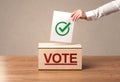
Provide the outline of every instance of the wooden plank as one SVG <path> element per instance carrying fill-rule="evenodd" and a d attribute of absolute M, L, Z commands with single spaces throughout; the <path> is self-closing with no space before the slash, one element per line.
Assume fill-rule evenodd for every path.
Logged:
<path fill-rule="evenodd" d="M 61 71 L 56 70 L 52 71 L 38 71 L 38 56 L 0 56 L 0 82 L 120 82 L 120 56 L 83 56 L 83 67 L 82 71 L 65 71 L 61 70 Z"/>

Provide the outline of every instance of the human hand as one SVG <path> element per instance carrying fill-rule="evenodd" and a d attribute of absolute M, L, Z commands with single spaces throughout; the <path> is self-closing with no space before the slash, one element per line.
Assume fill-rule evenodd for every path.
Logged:
<path fill-rule="evenodd" d="M 75 11 L 74 11 L 71 16 L 72 20 L 75 22 L 79 20 L 79 19 L 83 19 L 87 20 L 87 16 L 86 16 L 85 12 L 80 9 Z"/>

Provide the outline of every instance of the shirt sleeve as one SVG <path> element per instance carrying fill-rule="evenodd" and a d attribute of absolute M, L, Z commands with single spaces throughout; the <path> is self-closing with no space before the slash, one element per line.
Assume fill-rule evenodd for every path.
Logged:
<path fill-rule="evenodd" d="M 87 20 L 95 20 L 100 18 L 106 15 L 108 15 L 114 12 L 116 12 L 120 10 L 120 0 L 115 0 L 113 1 L 108 3 L 94 10 L 93 10 L 86 12 Z"/>

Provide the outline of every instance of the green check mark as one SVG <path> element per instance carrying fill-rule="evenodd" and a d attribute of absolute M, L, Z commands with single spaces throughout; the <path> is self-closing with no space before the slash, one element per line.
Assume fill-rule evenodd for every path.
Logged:
<path fill-rule="evenodd" d="M 71 23 L 70 22 L 63 28 L 59 27 L 59 29 L 62 33 L 63 32 L 68 28 L 69 28 L 69 27 Z"/>
<path fill-rule="evenodd" d="M 56 33 L 60 36 L 64 36 L 68 34 L 70 29 L 71 22 L 68 22 L 68 23 L 64 21 L 60 21 L 62 22 L 58 22 L 55 27 L 55 29 Z"/>

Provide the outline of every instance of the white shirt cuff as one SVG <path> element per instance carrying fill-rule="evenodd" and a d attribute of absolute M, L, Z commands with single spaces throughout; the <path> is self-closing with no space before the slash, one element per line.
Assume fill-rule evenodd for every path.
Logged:
<path fill-rule="evenodd" d="M 92 11 L 87 11 L 89 12 L 85 12 L 85 13 L 87 17 L 87 19 L 88 21 L 95 20 L 94 17 L 95 19 L 95 13 Z"/>

